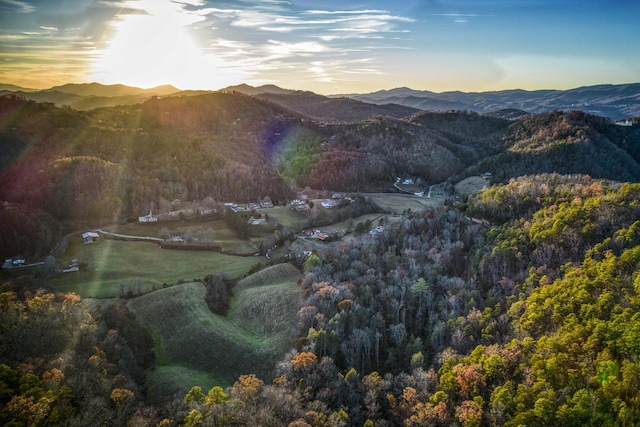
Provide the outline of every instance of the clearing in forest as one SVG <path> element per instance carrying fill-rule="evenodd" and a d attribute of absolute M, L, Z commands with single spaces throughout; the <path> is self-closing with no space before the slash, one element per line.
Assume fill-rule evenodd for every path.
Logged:
<path fill-rule="evenodd" d="M 474 194 L 479 192 L 485 187 L 489 187 L 490 183 L 488 179 L 483 176 L 472 176 L 462 180 L 455 185 L 455 192 L 463 196 Z"/>
<path fill-rule="evenodd" d="M 418 196 L 406 194 L 390 193 L 362 193 L 367 198 L 369 198 L 381 208 L 385 212 L 396 214 L 400 214 L 407 210 L 420 211 L 425 209 L 437 207 L 443 204 L 445 200 L 444 198 L 429 198 L 425 196 Z"/>
<path fill-rule="evenodd" d="M 205 303 L 205 288 L 203 284 L 194 282 L 159 290 L 128 301 L 128 306 L 142 325 L 149 330 L 154 339 L 156 351 L 156 368 L 149 372 L 148 380 L 150 396 L 153 400 L 159 401 L 177 391 L 184 392 L 198 384 L 205 391 L 216 385 L 224 387 L 231 385 L 242 374 L 254 373 L 265 381 L 271 380 L 275 366 L 291 347 L 290 331 L 300 304 L 297 283 L 300 272 L 290 264 L 280 264 L 260 271 L 237 283 L 234 288 L 230 311 L 225 315 L 218 315 L 211 312 Z"/>
<path fill-rule="evenodd" d="M 98 243 L 83 245 L 79 238 L 70 239 L 68 249 L 57 258 L 57 264 L 67 266 L 74 258 L 83 266 L 81 271 L 56 274 L 48 283 L 58 292 L 74 292 L 85 298 L 107 298 L 118 297 L 131 290 L 134 295 L 163 287 L 164 283 L 173 284 L 177 282 L 203 278 L 207 275 L 226 272 L 235 277 L 241 277 L 265 259 L 261 257 L 233 256 L 211 251 L 193 251 L 162 249 L 155 243 L 123 241 L 103 239 Z"/>

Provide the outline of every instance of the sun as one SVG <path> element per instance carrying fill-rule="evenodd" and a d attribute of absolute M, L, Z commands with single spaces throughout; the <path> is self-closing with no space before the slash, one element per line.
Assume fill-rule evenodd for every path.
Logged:
<path fill-rule="evenodd" d="M 93 64 L 92 79 L 107 84 L 123 84 L 145 88 L 149 88 L 170 83 L 180 89 L 212 89 L 227 85 L 230 76 L 224 74 L 222 64 L 213 57 L 205 55 L 194 39 L 188 34 L 187 26 L 200 21 L 201 17 L 186 12 L 183 5 L 167 0 L 132 0 L 127 2 L 127 10 L 138 10 L 136 14 L 120 14 L 112 23 L 112 37 L 106 41 L 104 48 L 97 51 L 96 58 Z"/>

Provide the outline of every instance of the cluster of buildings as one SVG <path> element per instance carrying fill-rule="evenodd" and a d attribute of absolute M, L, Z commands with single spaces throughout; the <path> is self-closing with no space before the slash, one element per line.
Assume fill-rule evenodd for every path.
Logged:
<path fill-rule="evenodd" d="M 22 256 L 14 256 L 16 257 L 9 258 L 5 258 L 2 268 L 22 267 L 26 265 L 26 258 Z"/>

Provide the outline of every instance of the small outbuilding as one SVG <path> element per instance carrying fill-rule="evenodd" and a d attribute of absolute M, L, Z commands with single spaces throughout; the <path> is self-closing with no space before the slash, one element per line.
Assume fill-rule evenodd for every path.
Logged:
<path fill-rule="evenodd" d="M 83 242 L 86 244 L 98 243 L 100 240 L 100 236 L 98 233 L 94 232 L 86 232 L 82 234 Z"/>

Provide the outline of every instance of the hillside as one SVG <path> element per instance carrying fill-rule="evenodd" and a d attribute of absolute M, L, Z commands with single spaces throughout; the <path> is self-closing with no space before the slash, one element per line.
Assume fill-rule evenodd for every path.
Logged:
<path fill-rule="evenodd" d="M 520 176 L 541 173 L 587 174 L 595 178 L 634 181 L 640 179 L 640 128 L 615 126 L 610 120 L 579 112 L 554 112 L 522 117 L 514 120 L 468 112 L 432 112 L 398 111 L 399 115 L 413 112 L 402 119 L 378 115 L 382 110 L 372 110 L 370 105 L 342 99 L 329 100 L 310 93 L 247 95 L 223 92 L 150 99 L 142 104 L 81 111 L 9 96 L 0 98 L 0 173 L 2 177 L 0 200 L 52 215 L 59 220 L 74 221 L 91 218 L 103 221 L 124 220 L 148 213 L 150 208 L 157 212 L 170 211 L 172 200 L 201 201 L 209 197 L 218 202 L 250 202 L 269 196 L 276 205 L 293 199 L 297 188 L 309 187 L 337 191 L 395 191 L 392 185 L 398 177 L 413 177 L 420 187 L 491 172 L 496 183 Z M 326 107 L 326 113 L 341 117 L 339 105 L 343 103 L 352 120 L 375 113 L 375 117 L 365 120 L 327 123 L 324 119 L 311 119 L 308 114 Z M 277 103 L 264 97 L 277 97 Z"/>
<path fill-rule="evenodd" d="M 251 372 L 265 378 L 272 376 L 275 365 L 289 349 L 289 328 L 295 319 L 299 297 L 295 284 L 300 272 L 289 264 L 281 264 L 264 270 L 242 280 L 234 288 L 234 295 L 229 313 L 224 316 L 212 313 L 205 303 L 205 286 L 197 283 L 191 283 L 160 290 L 131 300 L 128 305 L 140 323 L 151 331 L 159 348 L 159 364 L 150 374 L 149 386 L 153 397 L 161 401 L 176 391 L 185 392 L 194 385 L 206 386 L 213 383 L 228 386 L 232 384 L 239 375 Z"/>
<path fill-rule="evenodd" d="M 419 111 L 403 117 L 381 116 L 350 122 L 320 120 L 264 96 L 235 91 L 152 98 L 141 104 L 82 111 L 12 96 L 0 98 L 0 253 L 45 260 L 42 265 L 0 270 L 0 422 L 4 425 L 102 425 L 445 426 L 619 426 L 639 424 L 640 320 L 640 126 L 616 126 L 610 119 L 578 111 L 529 114 L 509 109 L 497 115 L 463 111 Z M 260 201 L 267 196 L 279 207 L 265 210 L 266 228 L 246 233 L 248 212 L 154 224 L 135 224 L 138 215 L 172 210 L 175 205 L 219 207 L 223 201 Z M 87 224 L 118 223 L 105 228 L 139 236 L 156 235 L 205 240 L 221 248 L 246 247 L 237 257 L 177 242 L 172 251 L 150 243 L 114 239 L 85 245 L 79 234 L 60 239 L 68 230 L 96 229 Z M 414 188 L 450 188 L 463 177 L 476 177 L 475 189 L 461 199 L 390 195 L 397 178 L 412 178 Z M 302 190 L 312 199 L 305 214 L 291 210 L 285 205 Z M 338 208 L 318 208 L 319 200 L 341 190 L 350 192 Z M 286 230 L 295 224 L 296 231 L 320 226 L 332 239 L 312 239 Z M 70 265 L 75 258 L 79 271 L 57 272 L 57 263 Z M 51 247 L 66 240 L 66 250 L 49 257 Z"/>
<path fill-rule="evenodd" d="M 547 173 L 574 174 L 584 174 L 594 177 L 614 180 L 636 182 L 640 179 L 640 151 L 637 145 L 639 135 L 636 128 L 629 131 L 618 126 L 613 125 L 604 119 L 576 111 L 566 113 L 556 112 L 533 116 L 516 122 L 510 126 L 510 132 L 506 140 L 507 150 L 496 155 L 487 157 L 478 162 L 472 169 L 480 173 L 484 170 L 492 172 L 496 181 L 501 182 L 523 175 Z"/>
<path fill-rule="evenodd" d="M 296 91 L 291 93 L 261 93 L 257 95 L 260 99 L 265 99 L 282 106 L 306 115 L 315 119 L 330 122 L 354 122 L 361 121 L 379 116 L 397 118 L 407 117 L 418 111 L 418 109 L 395 104 L 378 105 L 365 103 L 346 98 L 330 98 L 309 92 Z"/>

